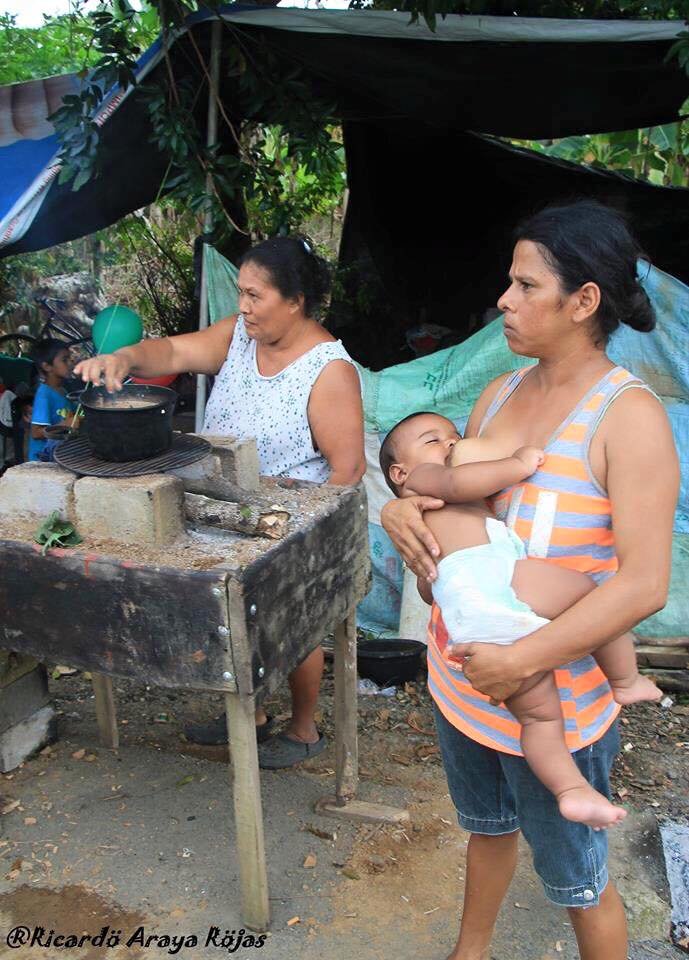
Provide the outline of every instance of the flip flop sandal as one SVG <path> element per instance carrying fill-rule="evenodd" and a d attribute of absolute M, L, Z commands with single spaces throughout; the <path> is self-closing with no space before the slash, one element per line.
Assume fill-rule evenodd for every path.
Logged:
<path fill-rule="evenodd" d="M 228 743 L 226 713 L 222 714 L 212 720 L 205 723 L 191 723 L 184 726 L 183 731 L 186 739 L 191 742 L 202 745 L 222 745 Z M 274 724 L 274 717 L 268 717 L 265 723 L 256 726 L 257 743 L 261 744 L 269 738 Z"/>
<path fill-rule="evenodd" d="M 325 750 L 327 746 L 327 741 L 324 735 L 319 732 L 319 740 L 314 743 L 306 743 L 294 740 L 285 733 L 279 733 L 271 737 L 258 748 L 259 768 L 274 770 L 288 768 L 316 756 Z"/>

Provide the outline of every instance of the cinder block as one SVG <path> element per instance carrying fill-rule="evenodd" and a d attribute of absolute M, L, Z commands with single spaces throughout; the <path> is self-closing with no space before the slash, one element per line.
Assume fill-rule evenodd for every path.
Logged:
<path fill-rule="evenodd" d="M 8 469 L 0 480 L 0 517 L 29 517 L 44 518 L 54 511 L 58 511 L 63 519 L 74 520 L 74 500 L 73 491 L 77 477 L 72 473 L 54 463 L 28 462 Z"/>
<path fill-rule="evenodd" d="M 259 460 L 255 439 L 239 439 L 227 436 L 203 435 L 206 440 L 212 444 L 213 454 L 219 458 L 222 475 L 225 479 L 247 490 L 255 490 L 259 488 Z"/>
<path fill-rule="evenodd" d="M 36 711 L 28 718 L 16 724 L 0 735 L 0 772 L 7 773 L 19 766 L 26 758 L 47 744 L 55 741 L 57 737 L 57 726 L 53 706 L 47 705 Z"/>
<path fill-rule="evenodd" d="M 170 475 L 151 474 L 143 476 L 120 479 L 85 477 L 77 480 L 74 490 L 77 529 L 83 537 L 110 539 L 125 543 L 143 543 L 163 545 L 172 541 L 184 533 L 183 486 L 180 480 Z"/>
<path fill-rule="evenodd" d="M 212 450 L 207 456 L 192 464 L 174 469 L 172 473 L 183 480 L 201 481 L 223 479 L 245 490 L 258 490 L 260 486 L 259 475 L 259 460 L 255 440 L 251 439 L 241 440 L 231 437 L 199 435 L 212 444 Z"/>
<path fill-rule="evenodd" d="M 179 478 L 183 481 L 201 481 L 222 479 L 223 477 L 221 461 L 219 457 L 213 453 L 209 453 L 208 455 L 197 461 L 191 464 L 180 467 L 176 467 L 169 471 L 169 474 Z"/>

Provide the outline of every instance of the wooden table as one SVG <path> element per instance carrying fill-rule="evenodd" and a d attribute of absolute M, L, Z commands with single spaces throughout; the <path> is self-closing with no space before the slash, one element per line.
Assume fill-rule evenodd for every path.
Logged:
<path fill-rule="evenodd" d="M 273 691 L 328 632 L 335 632 L 336 798 L 320 808 L 355 816 L 377 815 L 372 806 L 352 803 L 358 784 L 355 606 L 370 587 L 365 494 L 360 487 L 334 489 L 332 503 L 243 569 L 226 563 L 203 570 L 148 565 L 79 550 L 50 550 L 44 557 L 39 546 L 20 540 L 0 539 L 0 607 L 5 613 L 0 624 L 0 645 L 47 661 L 65 663 L 93 672 L 98 722 L 103 744 L 117 749 L 118 737 L 111 677 L 125 677 L 166 688 L 224 692 L 229 727 L 243 924 L 262 932 L 269 926 L 268 892 L 255 723 L 256 696 Z M 380 810 L 380 819 L 404 817 L 401 811 Z"/>

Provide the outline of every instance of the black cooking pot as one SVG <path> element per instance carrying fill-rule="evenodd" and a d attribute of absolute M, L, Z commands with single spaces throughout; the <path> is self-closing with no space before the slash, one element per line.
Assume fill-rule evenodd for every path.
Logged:
<path fill-rule="evenodd" d="M 108 461 L 122 462 L 147 459 L 165 452 L 170 448 L 172 441 L 172 421 L 177 395 L 172 389 L 155 385 L 125 384 L 119 392 L 110 393 L 102 386 L 87 388 L 79 398 L 85 413 L 84 431 L 92 451 L 97 456 Z M 146 404 L 139 407 L 138 402 Z"/>

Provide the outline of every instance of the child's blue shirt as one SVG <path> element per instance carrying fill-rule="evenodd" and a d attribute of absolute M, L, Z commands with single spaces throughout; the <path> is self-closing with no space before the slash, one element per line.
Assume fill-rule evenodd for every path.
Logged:
<path fill-rule="evenodd" d="M 76 410 L 75 405 L 63 394 L 42 382 L 36 392 L 33 404 L 32 425 L 51 426 L 59 423 Z M 29 461 L 36 461 L 41 459 L 41 453 L 48 447 L 49 441 L 45 439 L 36 439 L 30 436 L 28 452 Z"/>

